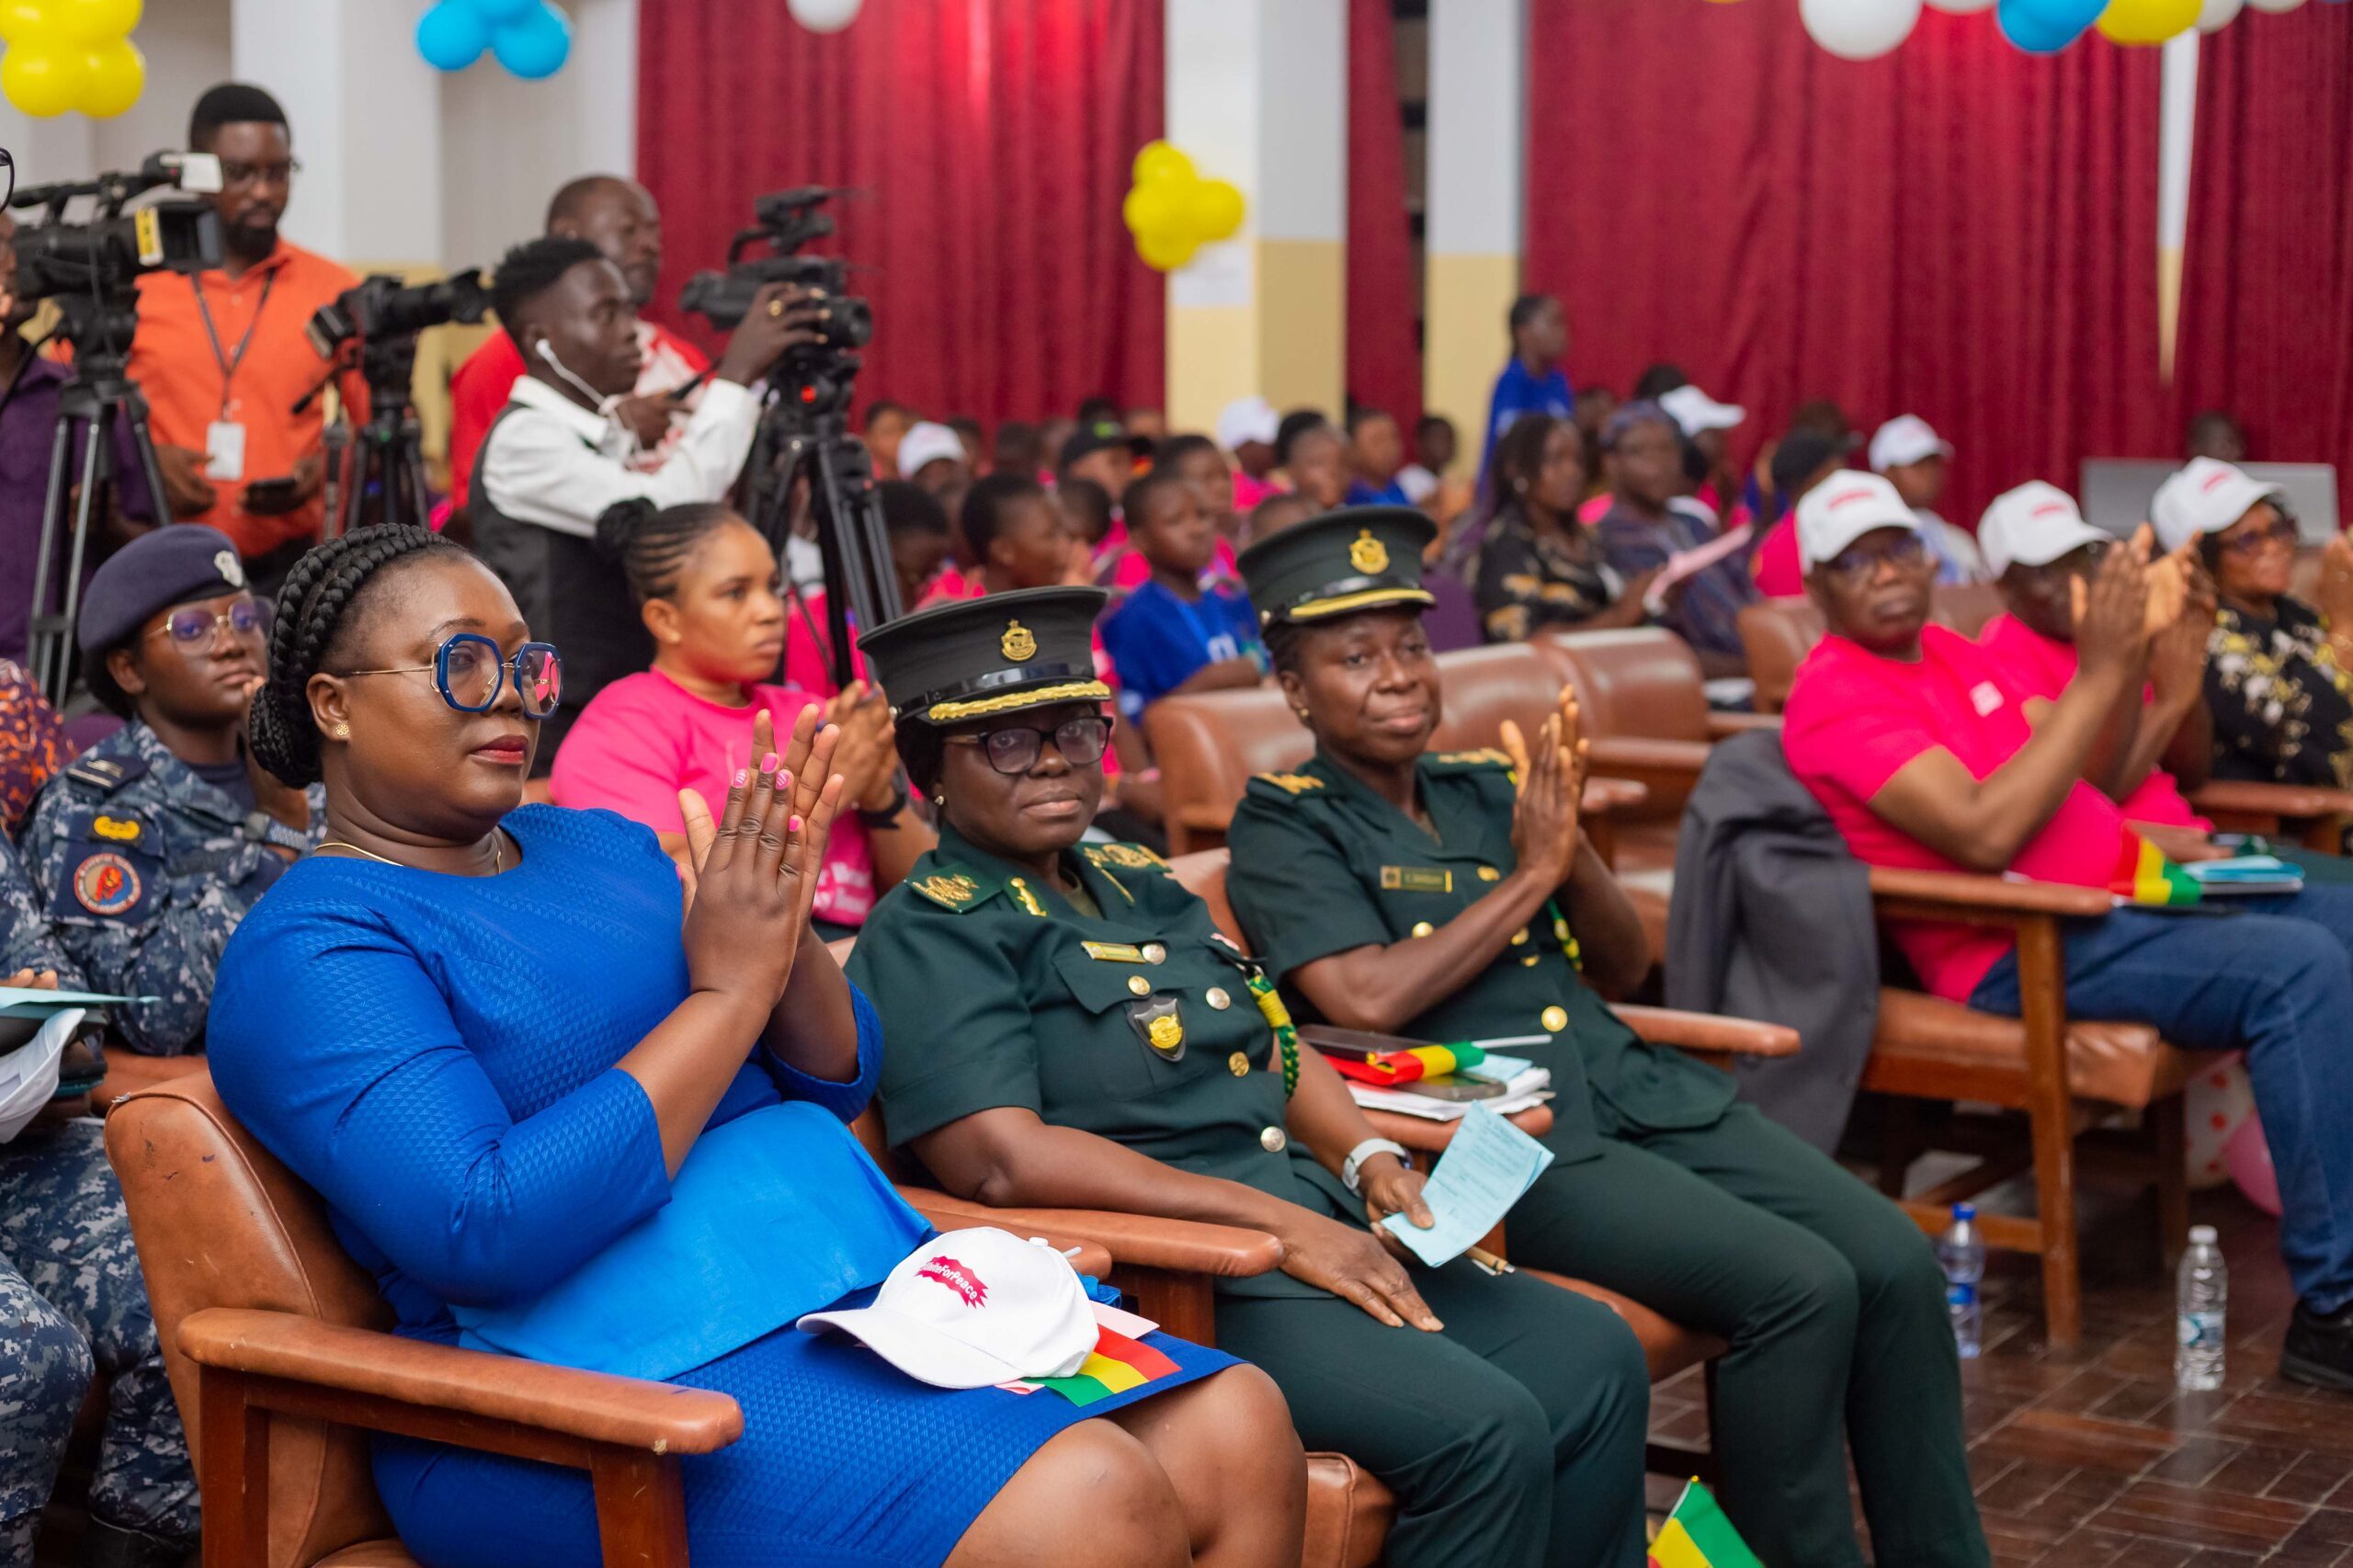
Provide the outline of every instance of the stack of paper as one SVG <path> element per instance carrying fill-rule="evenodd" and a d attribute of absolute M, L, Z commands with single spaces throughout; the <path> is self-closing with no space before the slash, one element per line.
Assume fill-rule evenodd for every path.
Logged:
<path fill-rule="evenodd" d="M 2208 896 L 2244 896 L 2300 892 L 2305 881 L 2302 868 L 2269 855 L 2247 855 L 2229 858 L 2189 862 L 2180 867 Z"/>
<path fill-rule="evenodd" d="M 1520 1071 L 1507 1082 L 1505 1095 L 1478 1101 L 1450 1101 L 1407 1090 L 1385 1089 L 1357 1083 L 1347 1085 L 1358 1107 L 1394 1112 L 1437 1121 L 1459 1120 L 1472 1105 L 1484 1106 L 1506 1117 L 1552 1098 L 1549 1070 L 1520 1062 Z"/>

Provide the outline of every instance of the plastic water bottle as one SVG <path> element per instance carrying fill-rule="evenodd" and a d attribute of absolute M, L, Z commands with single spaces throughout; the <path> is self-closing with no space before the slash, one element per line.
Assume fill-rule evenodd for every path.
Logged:
<path fill-rule="evenodd" d="M 2178 1272 L 2175 1375 L 2177 1388 L 2186 1391 L 2213 1391 L 2222 1385 L 2225 1361 L 2225 1323 L 2228 1290 L 2227 1271 L 2213 1226 L 2193 1226 L 2189 1233 L 2189 1246 Z"/>
<path fill-rule="evenodd" d="M 1972 1359 L 1981 1354 L 1982 1308 L 1978 1290 L 1985 1267 L 1985 1247 L 1974 1225 L 1975 1210 L 1970 1204 L 1954 1205 L 1952 1224 L 1937 1242 L 1938 1256 L 1947 1280 L 1947 1302 L 1959 1357 Z"/>

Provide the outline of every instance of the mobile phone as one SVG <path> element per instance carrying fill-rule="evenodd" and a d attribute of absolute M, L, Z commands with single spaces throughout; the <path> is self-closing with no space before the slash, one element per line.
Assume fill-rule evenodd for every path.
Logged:
<path fill-rule="evenodd" d="M 1375 1054 L 1408 1050 L 1430 1042 L 1391 1035 L 1341 1028 L 1336 1026 L 1311 1024 L 1300 1026 L 1298 1032 L 1301 1040 L 1323 1054 L 1350 1061 L 1361 1062 Z"/>
<path fill-rule="evenodd" d="M 244 504 L 248 511 L 262 515 L 290 511 L 300 503 L 300 485 L 291 475 L 255 480 L 246 486 Z"/>
<path fill-rule="evenodd" d="M 1462 1102 L 1498 1097 L 1506 1094 L 1507 1086 L 1504 1084 L 1451 1074 L 1438 1077 L 1420 1079 L 1399 1085 L 1404 1091 L 1444 1101 Z"/>

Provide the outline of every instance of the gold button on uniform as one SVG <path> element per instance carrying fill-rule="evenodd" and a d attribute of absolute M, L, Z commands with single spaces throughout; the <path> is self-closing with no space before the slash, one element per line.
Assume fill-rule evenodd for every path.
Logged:
<path fill-rule="evenodd" d="M 1288 1139 L 1284 1130 L 1279 1127 L 1270 1126 L 1264 1129 L 1259 1136 L 1262 1148 L 1270 1153 L 1279 1153 L 1287 1147 Z"/>
<path fill-rule="evenodd" d="M 1545 1008 L 1540 1015 L 1540 1025 L 1547 1032 L 1557 1033 L 1565 1028 L 1568 1022 L 1568 1016 L 1562 1006 L 1555 1005 Z"/>
<path fill-rule="evenodd" d="M 1232 999 L 1228 992 L 1220 987 L 1211 987 L 1205 994 L 1207 1004 L 1214 1010 L 1226 1010 L 1231 1005 Z"/>
<path fill-rule="evenodd" d="M 1155 964 L 1163 963 L 1166 957 L 1166 949 L 1164 944 L 1156 943 L 1146 943 L 1141 950 L 1146 962 Z"/>
<path fill-rule="evenodd" d="M 1229 1056 L 1228 1066 L 1233 1075 L 1239 1077 L 1246 1075 L 1249 1071 L 1249 1061 L 1245 1053 L 1237 1051 Z"/>
<path fill-rule="evenodd" d="M 1149 994 L 1152 989 L 1151 983 L 1144 977 L 1140 974 L 1129 976 L 1128 987 L 1134 995 L 1142 996 Z"/>
<path fill-rule="evenodd" d="M 1510 945 L 1515 946 L 1521 946 L 1526 944 L 1529 938 L 1529 932 L 1525 926 L 1516 931 L 1511 938 Z"/>
<path fill-rule="evenodd" d="M 1434 930 L 1433 925 L 1426 920 L 1415 924 L 1411 928 L 1410 935 L 1415 938 L 1427 937 L 1432 934 Z"/>
<path fill-rule="evenodd" d="M 1476 873 L 1482 881 L 1493 882 L 1498 881 L 1501 874 L 1495 867 L 1481 866 Z"/>

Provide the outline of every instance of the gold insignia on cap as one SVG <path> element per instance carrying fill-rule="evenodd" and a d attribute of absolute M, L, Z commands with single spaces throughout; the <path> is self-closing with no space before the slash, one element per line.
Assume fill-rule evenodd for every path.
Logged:
<path fill-rule="evenodd" d="M 223 581 L 233 588 L 243 588 L 247 580 L 240 558 L 233 550 L 223 550 L 215 553 L 212 559 L 216 570 Z"/>
<path fill-rule="evenodd" d="M 1016 663 L 1027 662 L 1036 654 L 1038 646 L 1034 634 L 1019 623 L 1017 619 L 1009 619 L 1006 629 L 1000 640 L 1000 649 L 1006 658 Z"/>
<path fill-rule="evenodd" d="M 1567 1027 L 1568 1016 L 1564 1008 L 1555 1004 L 1546 1007 L 1541 1013 L 1540 1021 L 1545 1031 L 1557 1034 Z"/>
<path fill-rule="evenodd" d="M 1389 553 L 1384 544 L 1365 528 L 1360 530 L 1358 538 L 1349 548 L 1349 560 L 1352 566 L 1362 574 L 1372 575 L 1386 572 L 1390 562 Z"/>
<path fill-rule="evenodd" d="M 1153 1017 L 1147 1027 L 1149 1041 L 1154 1049 L 1165 1052 L 1173 1051 L 1183 1042 L 1184 1033 L 1181 1022 L 1173 1013 Z"/>

